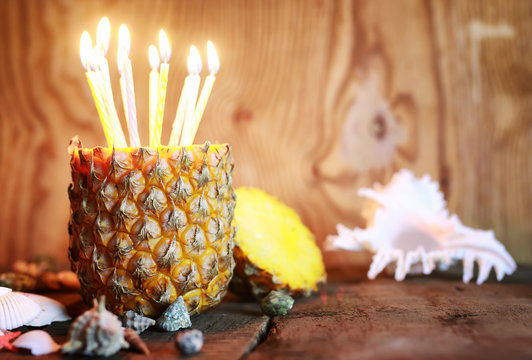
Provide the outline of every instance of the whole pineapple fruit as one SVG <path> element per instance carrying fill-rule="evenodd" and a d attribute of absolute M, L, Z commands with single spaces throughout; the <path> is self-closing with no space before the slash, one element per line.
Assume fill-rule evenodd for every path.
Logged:
<path fill-rule="evenodd" d="M 317 289 L 318 284 L 324 282 L 326 278 L 325 269 L 320 250 L 316 244 L 312 233 L 301 221 L 298 215 L 294 210 L 270 195 L 258 189 L 244 187 L 236 190 L 238 201 L 235 212 L 235 219 L 238 229 L 235 241 L 234 254 L 236 263 L 235 272 L 231 285 L 231 291 L 244 295 L 250 294 L 259 299 L 264 297 L 271 291 L 282 291 L 293 296 L 306 296 Z"/>
<path fill-rule="evenodd" d="M 233 250 L 235 231 L 233 216 L 236 199 L 232 186 L 233 161 L 229 145 L 195 145 L 183 147 L 133 148 L 114 149 L 97 147 L 93 149 L 82 148 L 81 143 L 74 139 L 69 148 L 71 155 L 72 183 L 68 190 L 71 206 L 69 257 L 73 271 L 78 274 L 83 300 L 88 304 L 104 295 L 109 309 L 118 315 L 129 309 L 150 317 L 158 317 L 178 296 L 182 296 L 191 315 L 217 304 L 225 294 L 234 269 Z"/>

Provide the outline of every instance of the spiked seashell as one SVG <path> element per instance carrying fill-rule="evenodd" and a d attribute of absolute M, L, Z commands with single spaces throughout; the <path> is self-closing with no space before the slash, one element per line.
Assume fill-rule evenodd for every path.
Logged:
<path fill-rule="evenodd" d="M 126 328 L 130 328 L 134 330 L 138 333 L 141 333 L 148 328 L 155 325 L 156 321 L 150 318 L 141 315 L 131 310 L 127 310 L 129 311 L 124 312 L 121 317 L 123 326 Z"/>
<path fill-rule="evenodd" d="M 176 331 L 183 328 L 187 328 L 192 325 L 188 311 L 182 296 L 179 296 L 166 310 L 156 321 L 156 325 L 160 328 L 167 331 Z"/>
<path fill-rule="evenodd" d="M 373 279 L 385 269 L 394 271 L 396 280 L 401 281 L 410 273 L 422 273 L 428 275 L 437 267 L 441 270 L 445 270 L 457 261 L 463 260 L 463 280 L 466 284 L 473 278 L 475 261 L 478 266 L 477 285 L 482 284 L 488 277 L 493 268 L 499 281 L 506 275 L 512 274 L 516 268 L 515 261 L 500 242 L 496 240 L 493 231 L 476 230 L 463 225 L 458 217 L 449 213 L 443 194 L 439 191 L 439 184 L 426 175 L 417 179 L 411 171 L 404 169 L 396 173 L 388 185 L 382 186 L 377 184 L 372 188 L 363 188 L 358 191 L 360 195 L 369 199 L 362 208 L 362 216 L 366 218 L 368 225 L 366 229 L 356 228 L 352 230 L 341 224 L 337 225 L 338 235 L 327 237 L 326 248 L 352 250 L 357 251 L 365 249 L 375 253 L 367 277 Z"/>
<path fill-rule="evenodd" d="M 81 353 L 85 355 L 100 356 L 109 356 L 114 354 L 122 348 L 127 348 L 130 346 L 124 338 L 124 333 L 120 321 L 117 316 L 106 310 L 105 305 L 105 297 L 101 297 L 99 304 L 96 300 L 93 308 L 85 312 L 72 323 L 69 332 L 69 341 L 63 345 L 62 350 L 65 353 Z"/>
<path fill-rule="evenodd" d="M 66 321 L 72 318 L 67 314 L 65 306 L 57 301 L 48 297 L 40 295 L 27 293 L 22 294 L 27 297 L 31 300 L 38 304 L 42 310 L 40 314 L 35 318 L 29 322 L 24 325 L 33 326 L 45 326 L 57 321 Z"/>
<path fill-rule="evenodd" d="M 42 310 L 40 306 L 30 299 L 21 293 L 3 290 L 4 294 L 0 298 L 0 329 L 10 330 L 21 326 L 31 321 L 39 315 Z"/>
<path fill-rule="evenodd" d="M 12 343 L 16 348 L 23 349 L 27 349 L 31 351 L 32 355 L 36 356 L 50 354 L 58 351 L 62 347 L 56 343 L 48 333 L 42 330 L 34 330 L 25 333 L 21 335 Z"/>

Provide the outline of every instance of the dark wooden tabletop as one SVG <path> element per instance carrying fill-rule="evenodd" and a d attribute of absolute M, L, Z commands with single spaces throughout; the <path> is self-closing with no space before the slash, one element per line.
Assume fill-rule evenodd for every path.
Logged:
<path fill-rule="evenodd" d="M 205 343 L 201 352 L 191 358 L 198 359 L 372 359 L 532 359 L 532 269 L 521 269 L 502 283 L 490 281 L 480 286 L 462 283 L 458 274 L 411 277 L 399 283 L 386 276 L 371 281 L 343 270 L 330 274 L 328 284 L 312 297 L 297 300 L 288 316 L 270 318 L 262 314 L 257 303 L 241 300 L 230 293 L 220 305 L 192 318 L 193 327 L 204 332 Z M 174 344 L 175 333 L 162 332 L 152 328 L 141 335 L 151 350 L 151 357 L 163 359 L 181 357 Z M 74 317 L 86 309 L 76 293 L 52 293 L 48 295 L 65 303 Z M 62 322 L 45 327 L 59 344 L 65 342 L 70 322 Z M 109 359 L 141 359 L 146 355 L 123 350 Z M 1 350 L 0 359 L 21 359 L 30 355 L 19 353 L 15 354 Z M 56 354 L 40 357 L 44 359 L 77 359 L 82 357 Z"/>

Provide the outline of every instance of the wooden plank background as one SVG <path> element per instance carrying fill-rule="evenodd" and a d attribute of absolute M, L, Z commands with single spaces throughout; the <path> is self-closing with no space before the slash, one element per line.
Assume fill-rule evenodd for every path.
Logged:
<path fill-rule="evenodd" d="M 336 223 L 363 227 L 357 188 L 386 181 L 401 167 L 411 168 L 418 176 L 427 173 L 441 182 L 450 207 L 468 226 L 492 229 L 519 263 L 532 263 L 532 156 L 532 41 L 532 2 L 527 0 L 449 1 L 326 1 L 322 0 L 260 1 L 123 1 L 59 1 L 1 0 L 0 5 L 0 243 L 0 267 L 6 267 L 15 258 L 29 258 L 42 253 L 55 254 L 66 265 L 68 202 L 66 191 L 70 175 L 66 147 L 71 136 L 79 135 L 88 147 L 106 144 L 79 58 L 79 39 L 83 30 L 89 30 L 94 38 L 99 19 L 105 15 L 111 20 L 113 35 L 108 55 L 118 111 L 122 115 L 116 63 L 117 29 L 122 22 L 128 25 L 132 38 L 132 60 L 142 141 L 147 141 L 148 45 L 156 43 L 159 29 L 164 28 L 170 38 L 172 53 L 163 139 L 167 139 L 186 71 L 185 61 L 189 46 L 196 43 L 204 57 L 204 45 L 210 38 L 218 49 L 222 65 L 196 140 L 228 142 L 233 146 L 236 163 L 234 186 L 249 185 L 263 188 L 297 209 L 321 245 L 326 235 L 334 233 Z M 335 263 L 337 254 L 326 261 Z"/>

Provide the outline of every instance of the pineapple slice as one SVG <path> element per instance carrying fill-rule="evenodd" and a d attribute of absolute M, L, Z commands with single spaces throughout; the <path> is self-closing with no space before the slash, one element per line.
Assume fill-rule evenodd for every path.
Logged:
<path fill-rule="evenodd" d="M 237 234 L 235 240 L 234 254 L 236 262 L 235 272 L 231 285 L 231 290 L 236 293 L 245 294 L 250 292 L 257 298 L 262 298 L 273 290 L 282 290 L 294 296 L 302 295 L 306 296 L 316 289 L 318 284 L 325 281 L 326 275 L 321 253 L 318 247 L 315 243 L 313 234 L 304 225 L 295 211 L 275 198 L 256 188 L 238 188 L 236 192 L 238 201 L 235 211 L 235 219 L 237 226 Z"/>

